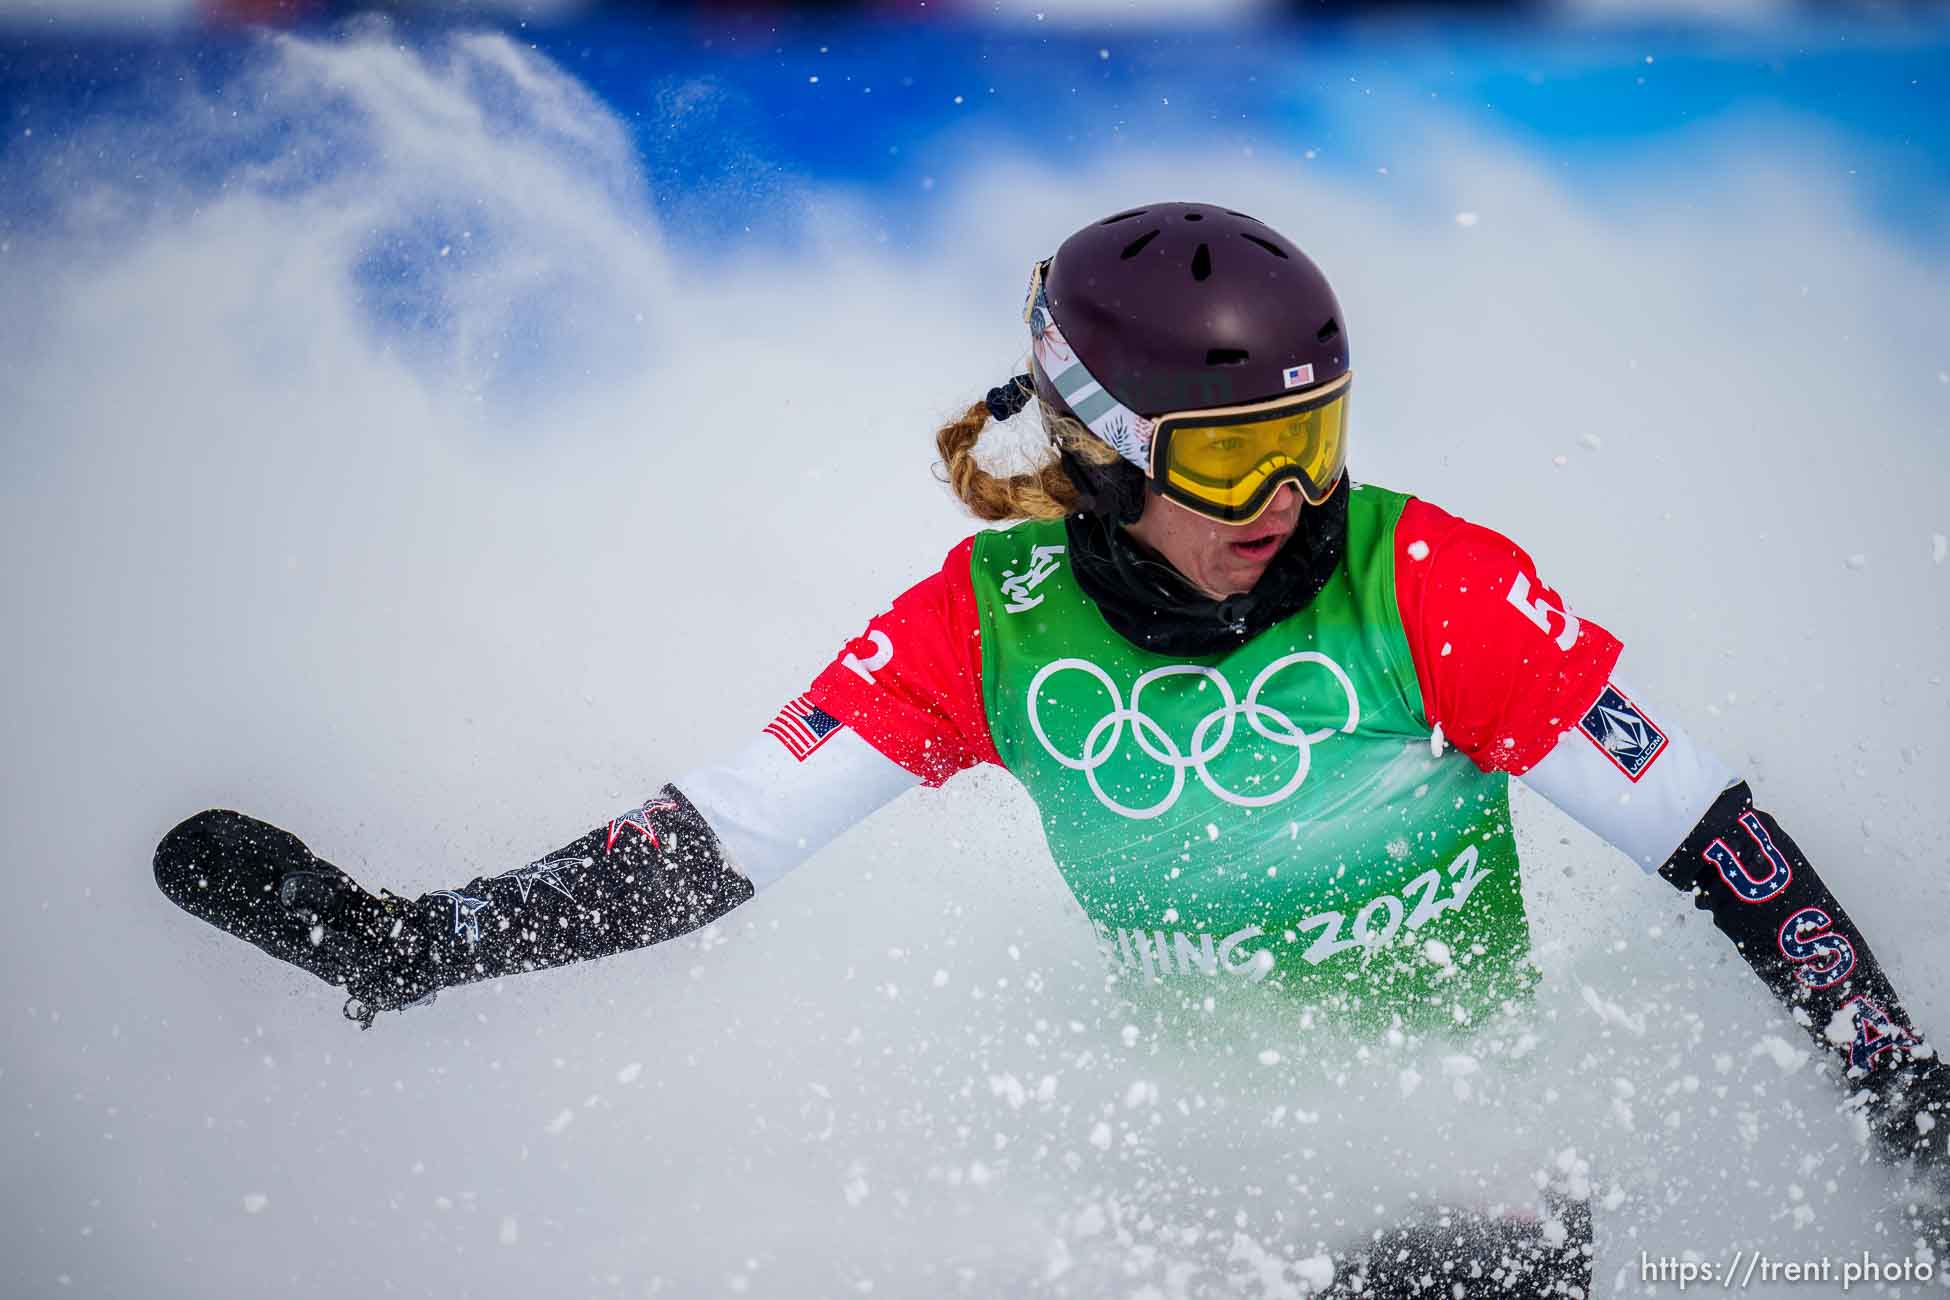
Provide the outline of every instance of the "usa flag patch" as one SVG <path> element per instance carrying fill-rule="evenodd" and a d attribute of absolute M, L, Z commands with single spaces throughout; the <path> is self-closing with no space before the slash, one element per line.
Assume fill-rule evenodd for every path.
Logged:
<path fill-rule="evenodd" d="M 1615 686 L 1608 683 L 1596 702 L 1580 722 L 1580 730 L 1635 784 L 1667 745 L 1667 736 Z"/>
<path fill-rule="evenodd" d="M 844 724 L 812 703 L 807 696 L 801 695 L 786 704 L 764 731 L 778 739 L 797 761 L 802 762 L 828 739 L 842 729 Z"/>

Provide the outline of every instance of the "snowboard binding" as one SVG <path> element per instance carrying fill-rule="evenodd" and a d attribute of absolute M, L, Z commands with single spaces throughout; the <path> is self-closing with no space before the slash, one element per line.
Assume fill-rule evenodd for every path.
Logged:
<path fill-rule="evenodd" d="M 333 864 L 316 857 L 295 835 L 231 810 L 208 810 L 189 818 L 164 836 L 154 858 L 155 877 L 162 892 L 185 911 L 348 993 L 344 1014 L 369 1029 L 378 1013 L 430 1000 L 439 985 L 428 952 L 421 919 L 408 901 L 384 891 L 375 897 Z"/>

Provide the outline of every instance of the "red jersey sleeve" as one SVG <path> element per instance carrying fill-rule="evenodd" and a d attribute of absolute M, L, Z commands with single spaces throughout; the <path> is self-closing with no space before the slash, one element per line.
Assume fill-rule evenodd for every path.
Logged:
<path fill-rule="evenodd" d="M 819 674 L 808 693 L 813 704 L 857 732 L 880 753 L 932 786 L 977 763 L 1000 763 L 989 733 L 983 695 L 980 625 L 971 575 L 972 536 L 950 552 L 941 569 L 904 592 Z"/>
<path fill-rule="evenodd" d="M 1575 727 L 1602 691 L 1622 648 L 1617 638 L 1596 623 L 1574 614 L 1559 593 L 1543 584 L 1529 555 L 1501 533 L 1469 522 L 1418 499 L 1410 499 L 1398 521 L 1394 541 L 1397 602 L 1422 692 L 1427 721 L 1484 770 L 1523 774 L 1545 757 L 1565 730 Z"/>

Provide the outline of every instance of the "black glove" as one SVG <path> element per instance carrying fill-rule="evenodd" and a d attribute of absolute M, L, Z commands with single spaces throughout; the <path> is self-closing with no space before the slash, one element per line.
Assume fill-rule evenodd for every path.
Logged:
<path fill-rule="evenodd" d="M 716 838 L 694 806 L 668 785 L 655 798 L 552 854 L 516 869 L 409 900 L 387 893 L 372 895 L 289 833 L 232 811 L 212 810 L 195 815 L 164 836 L 154 860 L 156 879 L 165 895 L 189 912 L 348 992 L 346 1015 L 369 1027 L 377 1013 L 430 1000 L 437 989 L 627 951 L 696 930 L 753 896 L 751 883 L 726 864 Z"/>

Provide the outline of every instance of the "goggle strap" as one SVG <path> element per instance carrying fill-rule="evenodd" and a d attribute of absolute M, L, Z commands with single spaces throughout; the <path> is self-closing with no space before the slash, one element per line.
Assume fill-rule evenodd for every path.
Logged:
<path fill-rule="evenodd" d="M 1090 373 L 1064 338 L 1049 306 L 1045 281 L 1050 260 L 1037 263 L 1030 280 L 1024 314 L 1031 331 L 1032 350 L 1038 363 L 1074 414 L 1091 432 L 1114 448 L 1124 459 L 1149 474 L 1153 423 L 1124 406 Z"/>

